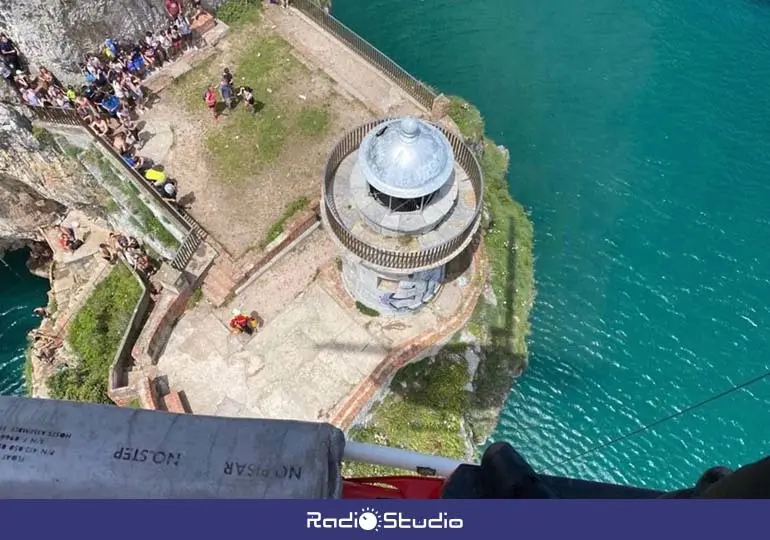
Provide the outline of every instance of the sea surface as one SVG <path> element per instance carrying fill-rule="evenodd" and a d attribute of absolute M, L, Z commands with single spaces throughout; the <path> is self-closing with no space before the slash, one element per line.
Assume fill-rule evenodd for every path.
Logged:
<path fill-rule="evenodd" d="M 705 468 L 718 464 L 736 466 L 770 454 L 770 380 L 766 379 L 616 443 L 611 441 L 770 370 L 770 2 L 757 0 L 707 2 L 692 0 L 334 0 L 333 13 L 420 79 L 476 103 L 486 118 L 488 134 L 511 150 L 510 192 L 530 209 L 535 226 L 537 299 L 532 317 L 531 368 L 514 386 L 493 438 L 512 442 L 539 471 L 663 488 L 692 484 Z"/>
<path fill-rule="evenodd" d="M 47 305 L 48 280 L 30 274 L 25 264 L 30 250 L 24 249 L 7 253 L 0 261 L 0 395 L 24 395 L 26 386 L 25 373 L 25 353 L 27 346 L 27 333 L 40 325 L 41 320 L 32 313 L 33 308 Z"/>

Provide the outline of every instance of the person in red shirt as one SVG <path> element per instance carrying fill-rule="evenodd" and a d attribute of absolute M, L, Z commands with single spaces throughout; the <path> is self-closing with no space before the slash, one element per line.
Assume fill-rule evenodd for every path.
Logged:
<path fill-rule="evenodd" d="M 181 0 L 164 0 L 165 9 L 169 17 L 174 21 L 182 11 L 182 7 Z"/>
<path fill-rule="evenodd" d="M 209 110 L 213 113 L 215 121 L 218 121 L 219 116 L 216 108 L 217 102 L 216 93 L 212 87 L 208 87 L 204 95 L 204 99 Z"/>

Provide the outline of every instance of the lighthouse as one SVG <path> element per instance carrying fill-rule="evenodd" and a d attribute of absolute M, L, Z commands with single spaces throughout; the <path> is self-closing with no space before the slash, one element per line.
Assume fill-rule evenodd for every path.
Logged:
<path fill-rule="evenodd" d="M 446 277 L 445 266 L 463 252 L 479 232 L 483 200 L 483 180 L 480 168 L 472 152 L 458 135 L 444 128 L 413 117 L 402 117 L 371 122 L 349 132 L 336 145 L 327 163 L 324 177 L 322 215 L 323 222 L 340 250 L 342 281 L 349 294 L 357 301 L 383 315 L 396 316 L 408 315 L 418 310 L 437 295 Z"/>

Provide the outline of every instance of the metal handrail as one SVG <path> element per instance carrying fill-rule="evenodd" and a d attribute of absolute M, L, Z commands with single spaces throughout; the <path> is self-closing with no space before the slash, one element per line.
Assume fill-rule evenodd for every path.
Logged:
<path fill-rule="evenodd" d="M 172 268 L 181 271 L 183 270 L 194 256 L 195 252 L 202 243 L 202 239 L 197 228 L 194 227 L 187 235 L 184 240 L 180 245 L 178 250 L 170 264 Z"/>
<path fill-rule="evenodd" d="M 387 56 L 337 19 L 328 13 L 313 0 L 291 0 L 292 5 L 331 33 L 360 56 L 372 64 L 386 75 L 426 109 L 431 110 L 436 96 L 434 92 L 422 82 L 416 79 Z"/>
<path fill-rule="evenodd" d="M 324 175 L 323 194 L 323 213 L 327 224 L 341 244 L 358 257 L 381 267 L 403 269 L 417 269 L 438 263 L 451 255 L 470 241 L 479 228 L 483 206 L 483 175 L 479 164 L 474 154 L 461 138 L 442 126 L 431 124 L 442 131 L 449 141 L 454 153 L 454 157 L 469 177 L 476 199 L 473 219 L 460 234 L 443 243 L 425 250 L 409 251 L 390 251 L 375 247 L 361 240 L 351 233 L 344 224 L 337 209 L 334 199 L 334 186 L 337 170 L 344 159 L 358 149 L 365 136 L 374 128 L 389 119 L 381 119 L 366 123 L 347 133 L 337 144 L 332 151 L 327 163 Z"/>
<path fill-rule="evenodd" d="M 68 109 L 49 107 L 30 107 L 30 109 L 37 118 L 43 121 L 64 125 L 72 125 L 86 130 L 96 142 L 123 166 L 124 170 L 134 178 L 144 193 L 152 197 L 155 202 L 170 213 L 180 227 L 187 233 L 197 227 L 202 234 L 203 229 L 193 217 L 176 206 L 171 204 L 156 191 L 148 186 L 145 179 L 134 169 L 127 164 L 116 150 L 94 131 L 86 122 L 81 119 L 73 109 Z"/>

